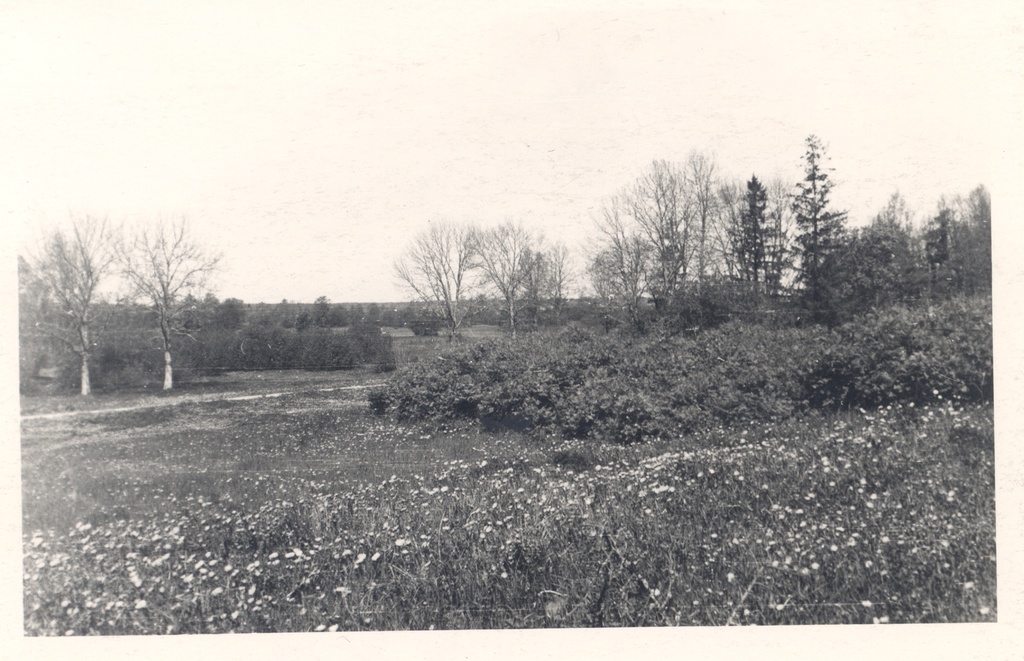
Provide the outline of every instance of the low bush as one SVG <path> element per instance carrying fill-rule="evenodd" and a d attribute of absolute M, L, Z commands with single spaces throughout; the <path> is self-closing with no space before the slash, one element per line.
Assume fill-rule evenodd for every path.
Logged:
<path fill-rule="evenodd" d="M 379 414 L 392 412 L 401 420 L 475 418 L 487 421 L 511 420 L 571 438 L 605 437 L 627 442 L 693 430 L 718 423 L 786 417 L 804 404 L 799 377 L 815 343 L 815 332 L 806 330 L 772 331 L 760 328 L 730 325 L 694 338 L 664 335 L 639 339 L 622 336 L 599 336 L 577 329 L 522 338 L 514 343 L 494 341 L 444 355 L 432 363 L 413 367 L 396 379 L 370 393 L 371 408 Z"/>
<path fill-rule="evenodd" d="M 813 370 L 806 377 L 808 393 L 814 406 L 831 408 L 874 407 L 899 402 L 923 404 L 941 401 L 985 402 L 993 399 L 992 313 L 990 299 L 975 298 L 946 301 L 934 307 L 913 309 L 894 307 L 873 312 L 861 320 L 842 325 L 831 334 L 826 350 Z"/>
<path fill-rule="evenodd" d="M 451 351 L 430 363 L 417 365 L 369 394 L 372 409 L 378 414 L 393 413 L 401 420 L 478 419 L 498 428 L 511 428 L 504 421 L 569 438 L 607 438 L 626 443 L 755 421 L 779 421 L 811 408 L 839 409 L 882 406 L 893 403 L 931 403 L 942 399 L 970 402 L 992 401 L 991 312 L 987 300 L 949 301 L 931 309 L 891 308 L 831 331 L 818 327 L 776 329 L 733 322 L 691 337 L 658 333 L 639 338 L 622 335 L 599 336 L 577 329 L 527 336 L 513 342 L 500 340 Z"/>

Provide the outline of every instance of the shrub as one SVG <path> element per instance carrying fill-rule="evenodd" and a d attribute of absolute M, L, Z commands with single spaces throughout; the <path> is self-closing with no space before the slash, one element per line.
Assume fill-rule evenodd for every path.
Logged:
<path fill-rule="evenodd" d="M 572 438 L 605 437 L 626 443 L 703 428 L 716 423 L 784 417 L 803 405 L 799 372 L 810 353 L 812 331 L 791 330 L 779 332 L 733 325 L 692 338 L 661 336 L 638 339 L 625 336 L 598 336 L 576 329 L 524 338 L 514 343 L 494 341 L 453 352 L 432 363 L 417 366 L 370 394 L 371 407 L 379 414 L 391 411 L 401 419 L 478 418 L 488 426 L 532 426 Z"/>
<path fill-rule="evenodd" d="M 805 377 L 809 397 L 815 406 L 831 408 L 874 407 L 900 402 L 923 404 L 946 400 L 976 402 L 992 401 L 993 392 L 992 324 L 990 299 L 949 300 L 932 308 L 909 309 L 901 306 L 873 312 L 862 320 L 845 324 L 834 331 L 820 361 Z"/>

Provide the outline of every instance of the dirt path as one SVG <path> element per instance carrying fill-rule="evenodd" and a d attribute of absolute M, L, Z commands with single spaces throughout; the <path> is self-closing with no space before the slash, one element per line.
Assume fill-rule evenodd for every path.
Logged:
<path fill-rule="evenodd" d="M 365 389 L 381 384 L 370 383 L 357 385 L 295 390 L 246 395 L 234 395 L 227 393 L 216 395 L 183 396 L 178 398 L 122 407 L 104 408 L 37 414 L 21 415 L 21 421 L 70 418 L 77 416 L 127 412 L 148 409 L 158 409 L 185 403 L 198 403 L 224 401 L 243 401 L 276 398 L 286 395 L 308 392 L 326 392 Z"/>

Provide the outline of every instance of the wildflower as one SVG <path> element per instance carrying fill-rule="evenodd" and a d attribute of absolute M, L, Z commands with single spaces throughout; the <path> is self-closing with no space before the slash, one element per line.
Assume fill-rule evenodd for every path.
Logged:
<path fill-rule="evenodd" d="M 874 604 L 869 600 L 865 600 L 861 602 L 862 607 L 871 608 Z"/>
<path fill-rule="evenodd" d="M 979 613 L 982 615 L 987 615 L 991 612 L 989 607 L 982 607 L 980 608 L 979 609 Z"/>
<path fill-rule="evenodd" d="M 375 552 L 373 556 L 371 557 L 371 561 L 376 561 L 381 557 L 381 553 L 379 552 Z"/>
<path fill-rule="evenodd" d="M 222 587 L 217 587 L 211 592 L 211 596 L 217 596 L 223 593 L 224 591 Z"/>
<path fill-rule="evenodd" d="M 727 581 L 730 583 L 734 582 L 735 578 L 735 574 L 731 572 L 730 571 L 727 575 Z"/>
<path fill-rule="evenodd" d="M 143 599 L 139 599 L 135 604 L 134 608 L 137 610 L 141 610 L 147 608 L 147 604 L 145 600 Z"/>

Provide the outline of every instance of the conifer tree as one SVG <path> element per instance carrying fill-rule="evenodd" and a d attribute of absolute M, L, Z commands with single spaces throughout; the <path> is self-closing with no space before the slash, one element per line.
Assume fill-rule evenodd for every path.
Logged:
<path fill-rule="evenodd" d="M 798 230 L 797 240 L 800 248 L 800 263 L 799 281 L 803 286 L 803 300 L 814 321 L 829 321 L 836 274 L 836 258 L 841 247 L 845 231 L 846 211 L 831 211 L 829 197 L 834 184 L 830 177 L 826 162 L 825 147 L 816 135 L 807 137 L 803 180 L 797 184 L 797 192 L 793 200 L 793 209 Z"/>

